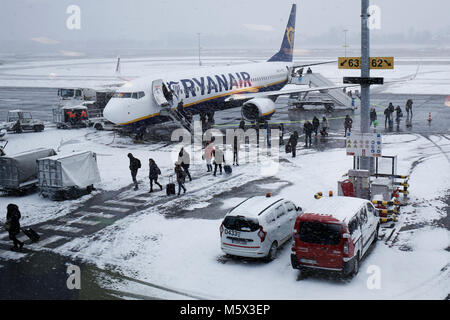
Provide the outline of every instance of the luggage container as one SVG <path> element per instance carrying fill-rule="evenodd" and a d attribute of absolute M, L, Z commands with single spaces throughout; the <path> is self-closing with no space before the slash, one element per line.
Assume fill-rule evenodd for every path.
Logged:
<path fill-rule="evenodd" d="M 63 200 L 76 199 L 84 195 L 91 193 L 94 188 L 94 184 L 99 183 L 101 180 L 97 164 L 96 153 L 89 151 L 84 151 L 63 155 L 58 155 L 40 159 L 38 161 L 38 174 L 40 194 L 53 200 Z"/>
<path fill-rule="evenodd" d="M 9 156 L 0 157 L 0 190 L 10 193 L 19 192 L 23 192 L 31 188 L 35 187 L 38 182 L 36 161 L 38 159 L 56 155 L 56 153 L 53 149 L 39 148 Z"/>

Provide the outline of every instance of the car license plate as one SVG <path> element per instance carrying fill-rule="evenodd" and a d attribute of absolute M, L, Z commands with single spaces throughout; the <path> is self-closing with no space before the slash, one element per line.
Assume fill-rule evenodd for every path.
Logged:
<path fill-rule="evenodd" d="M 235 244 L 246 244 L 247 242 L 246 240 L 240 239 L 232 239 L 232 243 Z"/>
<path fill-rule="evenodd" d="M 225 234 L 231 236 L 236 237 L 240 237 L 241 232 L 240 231 L 225 229 Z"/>
<path fill-rule="evenodd" d="M 315 264 L 318 263 L 314 260 L 306 259 L 302 258 L 301 257 L 300 262 L 308 264 Z"/>

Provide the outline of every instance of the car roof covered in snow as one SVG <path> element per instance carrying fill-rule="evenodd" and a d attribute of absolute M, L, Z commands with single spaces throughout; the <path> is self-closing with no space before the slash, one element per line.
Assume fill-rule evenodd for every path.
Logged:
<path fill-rule="evenodd" d="M 231 215 L 236 216 L 241 215 L 241 216 L 257 218 L 264 211 L 276 203 L 284 201 L 284 199 L 280 197 L 255 196 L 247 199 L 242 202 L 237 206 L 230 211 L 227 215 Z"/>
<path fill-rule="evenodd" d="M 330 197 L 318 199 L 313 205 L 304 212 L 310 214 L 326 215 L 331 216 L 340 221 L 344 222 L 348 222 L 363 205 L 370 202 L 368 200 L 359 198 L 338 196 L 339 197 Z"/>

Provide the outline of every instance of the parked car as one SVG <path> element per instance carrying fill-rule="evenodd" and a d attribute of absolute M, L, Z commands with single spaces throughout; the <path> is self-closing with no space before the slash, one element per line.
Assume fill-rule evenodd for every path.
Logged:
<path fill-rule="evenodd" d="M 294 240 L 291 257 L 291 263 L 293 268 L 301 270 L 303 274 L 315 269 L 338 272 L 345 276 L 358 273 L 361 260 L 367 252 L 371 244 L 377 240 L 380 224 L 377 209 L 367 200 L 350 197 L 334 197 L 318 199 L 315 206 L 297 218 L 294 230 Z"/>
<path fill-rule="evenodd" d="M 227 213 L 220 227 L 221 247 L 224 253 L 234 256 L 261 258 L 265 258 L 269 260 L 275 259 L 278 248 L 292 237 L 292 232 L 296 219 L 303 210 L 290 201 L 278 197 L 262 196 L 252 197 L 244 201 Z"/>

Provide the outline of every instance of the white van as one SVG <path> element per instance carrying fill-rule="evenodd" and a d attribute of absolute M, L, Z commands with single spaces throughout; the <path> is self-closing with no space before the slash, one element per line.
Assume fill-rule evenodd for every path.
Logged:
<path fill-rule="evenodd" d="M 220 227 L 221 247 L 222 251 L 229 255 L 246 257 L 275 259 L 278 247 L 288 240 L 292 237 L 293 229 L 296 219 L 303 210 L 290 201 L 277 197 L 267 197 L 259 196 L 257 197 L 252 197 L 244 201 L 227 213 Z"/>

